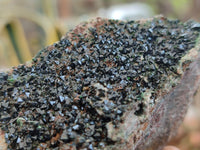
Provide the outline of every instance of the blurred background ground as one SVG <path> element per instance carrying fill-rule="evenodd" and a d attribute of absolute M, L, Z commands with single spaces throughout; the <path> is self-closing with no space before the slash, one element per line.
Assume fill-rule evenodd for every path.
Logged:
<path fill-rule="evenodd" d="M 106 17 L 114 19 L 138 19 L 150 17 L 161 14 L 170 18 L 177 18 L 183 21 L 186 21 L 192 19 L 200 22 L 200 0 L 28 0 L 1 0 L 0 3 L 0 71 L 4 70 L 11 67 L 31 60 L 34 55 L 40 50 L 46 46 L 58 41 L 62 36 L 80 22 L 97 17 Z M 189 110 L 184 122 L 180 128 L 177 135 L 169 144 L 178 146 L 182 150 L 200 150 L 200 95 L 197 95 L 193 105 Z"/>

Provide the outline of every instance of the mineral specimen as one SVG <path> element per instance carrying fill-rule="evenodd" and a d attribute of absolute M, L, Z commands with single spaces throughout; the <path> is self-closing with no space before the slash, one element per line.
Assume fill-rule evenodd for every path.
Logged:
<path fill-rule="evenodd" d="M 149 119 L 152 115 L 156 116 L 155 112 L 163 112 L 157 106 L 174 88 L 182 82 L 183 75 L 196 58 L 186 58 L 197 44 L 199 33 L 199 25 L 194 22 L 190 22 L 183 23 L 177 20 L 169 20 L 162 17 L 152 19 L 143 21 L 124 21 L 104 19 L 100 19 L 79 25 L 73 30 L 67 33 L 65 37 L 53 45 L 41 50 L 36 57 L 34 57 L 31 65 L 20 65 L 12 69 L 12 71 L 5 73 L 0 73 L 0 124 L 1 128 L 5 133 L 5 139 L 9 149 L 85 149 L 93 150 L 96 149 L 128 149 L 142 149 L 140 144 L 144 143 L 141 138 L 145 135 L 146 140 L 143 149 L 147 149 L 150 144 L 147 133 L 144 129 L 150 129 L 152 120 L 159 122 L 160 118 Z M 171 101 L 176 102 L 176 93 Z M 192 92 L 196 90 L 197 85 L 194 85 Z M 156 132 L 160 134 L 165 133 L 158 130 Z M 155 143 L 154 149 L 159 148 Z M 149 137 L 152 133 L 153 132 L 149 132 Z M 161 141 L 160 146 L 164 145 Z"/>

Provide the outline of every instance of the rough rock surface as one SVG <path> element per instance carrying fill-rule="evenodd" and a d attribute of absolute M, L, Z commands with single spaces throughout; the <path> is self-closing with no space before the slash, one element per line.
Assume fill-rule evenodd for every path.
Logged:
<path fill-rule="evenodd" d="M 67 34 L 62 40 L 42 50 L 38 54 L 33 60 L 31 65 L 20 65 L 12 69 L 12 71 L 5 73 L 0 73 L 0 116 L 1 136 L 3 135 L 9 149 L 55 149 L 59 148 L 64 149 L 125 149 L 161 149 L 165 143 L 169 140 L 180 124 L 195 93 L 199 86 L 200 80 L 200 64 L 199 45 L 198 40 L 200 28 L 200 24 L 191 21 L 184 23 L 177 20 L 169 20 L 163 17 L 153 18 L 153 19 L 138 21 L 123 21 L 103 19 L 99 18 L 88 23 L 84 23 L 78 26 Z"/>

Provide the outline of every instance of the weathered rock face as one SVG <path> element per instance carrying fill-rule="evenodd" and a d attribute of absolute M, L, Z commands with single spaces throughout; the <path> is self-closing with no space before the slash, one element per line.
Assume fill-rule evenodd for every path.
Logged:
<path fill-rule="evenodd" d="M 165 144 L 182 120 L 186 111 L 190 101 L 198 87 L 200 78 L 200 65 L 199 48 L 197 43 L 199 34 L 200 24 L 192 22 L 182 23 L 177 20 L 169 20 L 162 17 L 152 19 L 143 21 L 123 21 L 102 19 L 98 19 L 89 23 L 81 24 L 71 31 L 59 42 L 42 50 L 33 60 L 32 65 L 20 65 L 9 72 L 0 74 L 0 114 L 1 128 L 4 132 L 5 139 L 9 149 L 61 148 L 66 149 L 125 149 L 159 149 Z"/>

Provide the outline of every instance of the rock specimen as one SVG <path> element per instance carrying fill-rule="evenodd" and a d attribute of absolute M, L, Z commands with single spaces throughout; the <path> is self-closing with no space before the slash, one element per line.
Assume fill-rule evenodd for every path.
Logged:
<path fill-rule="evenodd" d="M 184 23 L 177 20 L 169 20 L 163 17 L 153 18 L 153 19 L 138 21 L 125 21 L 102 19 L 99 18 L 88 23 L 84 23 L 78 26 L 73 30 L 67 33 L 63 39 L 56 43 L 40 51 L 37 56 L 33 59 L 31 65 L 20 65 L 12 69 L 12 71 L 5 73 L 0 73 L 0 126 L 4 134 L 5 140 L 9 149 L 88 149 L 90 150 L 101 149 L 115 150 L 120 149 L 161 149 L 171 136 L 180 124 L 183 118 L 189 104 L 200 83 L 200 60 L 198 40 L 200 28 L 200 24 L 191 21 Z"/>

